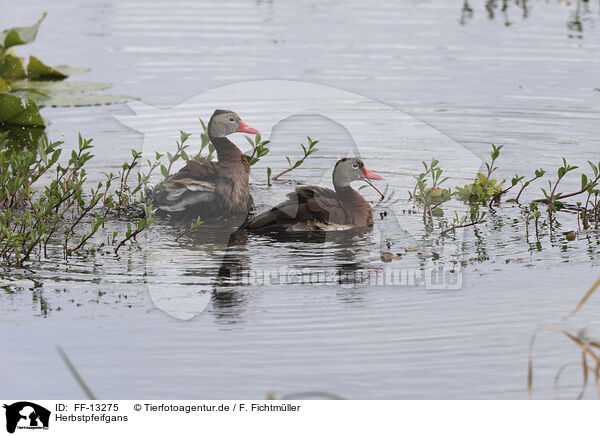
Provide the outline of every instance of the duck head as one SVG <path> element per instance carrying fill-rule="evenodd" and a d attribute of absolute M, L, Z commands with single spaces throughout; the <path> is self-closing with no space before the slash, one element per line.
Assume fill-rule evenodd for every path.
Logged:
<path fill-rule="evenodd" d="M 234 111 L 216 109 L 208 123 L 208 132 L 210 137 L 214 138 L 225 137 L 233 133 L 240 132 L 252 134 L 259 134 L 258 130 L 250 127 L 241 121 L 240 117 Z"/>
<path fill-rule="evenodd" d="M 359 158 L 344 158 L 337 162 L 333 172 L 333 179 L 334 185 L 339 187 L 348 186 L 350 182 L 362 179 L 377 180 L 383 180 L 383 177 L 370 171 Z"/>

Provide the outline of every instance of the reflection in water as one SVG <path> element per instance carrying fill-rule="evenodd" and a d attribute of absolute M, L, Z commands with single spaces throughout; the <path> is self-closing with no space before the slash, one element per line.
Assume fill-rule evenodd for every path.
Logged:
<path fill-rule="evenodd" d="M 518 11 L 522 20 L 526 20 L 530 14 L 530 4 L 529 0 L 486 0 L 485 7 L 488 19 L 493 20 L 500 16 L 506 26 L 513 24 L 510 12 L 514 10 Z M 591 21 L 592 11 L 590 6 L 591 2 L 587 0 L 576 0 L 571 3 L 556 2 L 556 7 L 568 6 L 572 8 L 569 13 L 569 17 L 566 24 L 568 29 L 576 34 L 568 36 L 572 37 L 576 36 L 581 39 L 584 28 L 583 21 Z M 459 21 L 462 26 L 466 24 L 474 17 L 474 10 L 468 0 L 464 0 Z"/>
<path fill-rule="evenodd" d="M 521 17 L 523 20 L 527 18 L 529 13 L 528 4 L 527 0 L 512 0 L 514 1 L 506 0 L 487 0 L 485 3 L 485 7 L 488 19 L 494 20 L 498 14 L 500 12 L 506 26 L 510 26 L 511 22 L 509 16 L 509 12 L 511 7 L 519 9 L 521 13 Z M 468 0 L 464 0 L 461 12 L 460 24 L 464 25 L 471 19 L 473 18 L 474 12 Z"/>
<path fill-rule="evenodd" d="M 222 260 L 213 284 L 211 300 L 212 305 L 210 312 L 219 320 L 229 323 L 233 323 L 240 320 L 247 302 L 247 295 L 239 288 L 245 284 L 248 276 L 249 260 L 249 255 L 245 246 L 247 242 L 245 235 L 237 233 L 232 233 L 229 240 L 225 254 Z"/>
<path fill-rule="evenodd" d="M 171 271 L 176 274 L 169 279 L 174 282 L 181 282 L 183 277 L 201 293 L 210 289 L 210 306 L 208 310 L 219 323 L 231 324 L 241 322 L 251 295 L 248 291 L 259 289 L 270 290 L 293 289 L 293 285 L 308 285 L 313 286 L 334 285 L 339 299 L 345 302 L 360 301 L 368 283 L 378 272 L 378 267 L 368 264 L 372 244 L 370 230 L 354 230 L 339 232 L 320 232 L 255 235 L 244 232 L 231 232 L 231 227 L 220 228 L 199 226 L 196 231 L 180 242 L 181 258 L 175 261 L 181 265 L 184 258 L 189 266 L 184 269 L 181 277 L 176 277 L 177 271 Z M 171 293 L 171 298 L 192 298 L 196 294 L 190 292 L 180 295 Z M 174 316 L 188 319 L 188 317 L 158 306 Z M 193 262 L 188 262 L 191 254 Z M 229 233 L 228 242 L 224 243 Z"/>
<path fill-rule="evenodd" d="M 528 262 L 543 261 L 547 263 L 557 262 L 574 262 L 578 261 L 574 255 L 577 249 L 587 253 L 588 259 L 597 263 L 600 252 L 600 229 L 576 230 L 577 218 L 568 215 L 562 216 L 563 222 L 554 217 L 551 225 L 544 223 L 537 224 L 533 223 L 527 224 L 520 213 L 520 207 L 506 205 L 499 208 L 500 213 L 490 214 L 488 221 L 485 225 L 472 228 L 465 235 L 465 239 L 461 248 L 465 261 L 469 263 L 492 261 L 501 261 L 507 264 L 511 262 L 523 263 Z"/>
<path fill-rule="evenodd" d="M 571 13 L 570 19 L 567 23 L 567 27 L 572 31 L 577 32 L 583 32 L 582 16 L 590 15 L 590 9 L 588 0 L 577 0 L 575 9 Z"/>
<path fill-rule="evenodd" d="M 510 6 L 514 4 L 514 7 L 522 11 L 522 19 L 526 19 L 528 16 L 528 11 L 527 0 L 516 0 L 512 1 L 508 0 L 502 0 L 501 2 L 497 0 L 487 0 L 485 6 L 488 16 L 490 20 L 494 19 L 498 9 L 500 10 L 504 19 L 505 25 L 509 26 L 510 24 L 508 12 Z"/>

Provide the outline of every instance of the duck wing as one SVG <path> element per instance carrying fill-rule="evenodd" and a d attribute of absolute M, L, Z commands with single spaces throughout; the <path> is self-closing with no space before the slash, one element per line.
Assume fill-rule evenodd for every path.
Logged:
<path fill-rule="evenodd" d="M 153 204 L 159 208 L 157 210 L 168 213 L 180 213 L 190 211 L 215 200 L 215 193 L 218 176 L 218 172 L 215 163 L 204 158 L 198 158 L 189 161 L 181 170 L 170 176 L 160 185 L 153 191 Z"/>
<path fill-rule="evenodd" d="M 298 187 L 293 193 L 288 194 L 288 200 L 261 214 L 242 227 L 247 230 L 260 232 L 297 230 L 299 225 L 305 226 L 304 230 L 324 230 L 323 225 L 332 224 L 347 224 L 347 215 L 342 204 L 334 190 L 315 186 Z"/>

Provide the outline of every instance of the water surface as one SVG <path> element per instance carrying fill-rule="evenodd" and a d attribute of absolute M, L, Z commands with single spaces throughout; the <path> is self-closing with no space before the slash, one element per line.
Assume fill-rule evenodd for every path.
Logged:
<path fill-rule="evenodd" d="M 177 228 L 161 222 L 118 258 L 109 254 L 77 258 L 64 262 L 38 261 L 31 270 L 4 270 L 0 300 L 3 347 L 2 384 L 6 397 L 69 398 L 84 396 L 53 348 L 60 342 L 99 398 L 262 398 L 269 392 L 329 391 L 350 398 L 525 398 L 527 354 L 531 334 L 539 325 L 551 323 L 598 332 L 598 297 L 573 319 L 562 320 L 597 277 L 600 250 L 598 233 L 589 232 L 569 242 L 564 234 L 577 228 L 576 217 L 564 213 L 554 234 L 527 241 L 518 208 L 507 203 L 486 225 L 459 238 L 440 239 L 427 231 L 407 196 L 423 159 L 439 158 L 454 183 L 467 183 L 489 152 L 490 143 L 505 144 L 496 177 L 507 178 L 541 167 L 554 174 L 562 156 L 581 167 L 599 159 L 598 115 L 600 106 L 598 4 L 530 1 L 526 11 L 511 1 L 505 15 L 494 2 L 452 2 L 440 1 L 379 2 L 376 7 L 358 1 L 302 2 L 71 2 L 4 5 L 1 27 L 31 23 L 44 10 L 50 12 L 34 45 L 20 47 L 20 55 L 38 54 L 50 64 L 83 64 L 92 70 L 79 80 L 113 81 L 112 93 L 139 96 L 145 106 L 44 109 L 50 136 L 74 145 L 78 132 L 95 139 L 98 154 L 90 169 L 92 182 L 130 156 L 129 149 L 173 148 L 180 129 L 199 129 L 194 120 L 226 104 L 272 140 L 272 152 L 252 172 L 253 192 L 260 210 L 278 202 L 297 183 L 329 184 L 331 167 L 340 156 L 360 155 L 373 171 L 383 174 L 399 202 L 376 206 L 374 231 L 343 238 L 307 241 L 248 236 L 228 246 L 228 234 L 192 235 L 176 240 Z M 559 335 L 542 335 L 536 349 L 535 397 L 553 397 L 552 380 L 559 365 L 578 359 L 579 351 Z M 451 265 L 462 272 L 460 286 L 428 290 L 420 278 L 400 286 L 377 286 L 369 281 L 387 269 L 422 272 Z M 306 135 L 321 140 L 320 151 L 282 184 L 266 187 L 265 167 L 284 168 L 286 156 L 297 156 Z M 291 269 L 307 280 L 317 273 L 333 279 L 325 284 L 247 284 L 247 275 Z M 580 374 L 566 372 L 561 393 L 572 396 L 577 392 Z M 207 303 L 204 314 L 184 322 L 158 308 L 188 316 Z M 381 261 L 382 250 L 401 255 L 391 263 Z M 117 121 L 134 120 L 146 136 Z M 376 192 L 361 190 L 367 199 L 377 202 Z M 319 95 L 297 92 L 321 86 Z M 530 199 L 539 196 L 538 184 L 531 188 Z M 578 175 L 564 189 L 578 188 Z M 455 202 L 448 212 L 465 210 Z"/>

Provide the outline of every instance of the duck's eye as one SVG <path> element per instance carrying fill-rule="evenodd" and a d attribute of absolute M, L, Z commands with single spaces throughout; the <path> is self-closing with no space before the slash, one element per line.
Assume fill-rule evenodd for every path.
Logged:
<path fill-rule="evenodd" d="M 355 164 L 354 162 L 352 166 L 354 169 L 358 169 L 359 168 L 359 164 L 355 162 Z"/>
<path fill-rule="evenodd" d="M 229 120 L 230 122 L 234 122 L 235 121 L 234 117 L 230 117 Z"/>

